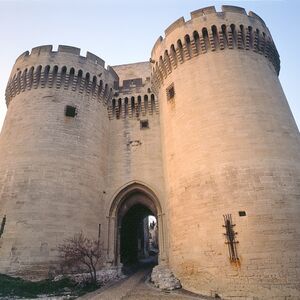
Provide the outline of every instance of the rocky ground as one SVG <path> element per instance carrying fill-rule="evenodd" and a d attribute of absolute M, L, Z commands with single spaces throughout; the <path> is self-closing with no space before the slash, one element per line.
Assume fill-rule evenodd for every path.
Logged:
<path fill-rule="evenodd" d="M 69 300 L 73 299 L 88 300 L 156 300 L 165 300 L 172 299 L 176 300 L 199 299 L 215 299 L 213 298 L 199 295 L 191 293 L 182 289 L 180 282 L 166 266 L 157 266 L 153 268 L 153 264 L 143 264 L 131 269 L 129 269 L 126 276 L 119 276 L 117 269 L 112 269 L 102 270 L 98 275 L 98 280 L 102 282 L 104 286 L 97 290 L 80 297 L 73 296 L 66 290 L 65 296 L 54 296 L 50 297 L 45 295 L 40 296 L 34 299 L 26 298 L 26 300 Z M 72 276 L 72 279 L 79 283 L 85 280 L 84 273 L 80 275 Z M 0 300 L 7 300 L 18 299 L 14 297 L 0 297 Z M 63 280 L 59 276 L 55 280 Z"/>
<path fill-rule="evenodd" d="M 168 300 L 175 299 L 173 300 L 202 299 L 212 299 L 214 298 L 202 296 L 190 293 L 181 289 L 169 291 L 159 289 L 154 287 L 154 286 L 150 281 L 151 268 L 145 268 L 141 269 L 132 275 L 113 284 L 111 284 L 102 289 L 88 294 L 78 299 L 83 300 Z"/>

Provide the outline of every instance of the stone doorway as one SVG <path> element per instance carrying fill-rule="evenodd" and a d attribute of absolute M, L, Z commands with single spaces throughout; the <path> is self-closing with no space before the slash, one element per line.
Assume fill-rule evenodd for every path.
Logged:
<path fill-rule="evenodd" d="M 155 194 L 148 188 L 141 184 L 134 183 L 121 190 L 115 198 L 112 204 L 109 216 L 108 249 L 109 259 L 114 265 L 119 266 L 136 263 L 150 256 L 157 258 L 158 262 L 165 260 L 165 240 L 164 219 L 160 203 Z M 154 220 L 156 231 L 154 234 L 150 225 Z M 154 242 L 149 240 L 150 231 L 152 231 L 151 235 L 156 241 L 156 247 Z"/>

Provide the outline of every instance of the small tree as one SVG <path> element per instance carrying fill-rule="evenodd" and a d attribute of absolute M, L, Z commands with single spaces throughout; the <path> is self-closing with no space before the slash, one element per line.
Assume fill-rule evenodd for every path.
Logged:
<path fill-rule="evenodd" d="M 102 253 L 101 248 L 99 242 L 88 238 L 82 233 L 75 234 L 72 238 L 66 239 L 63 243 L 58 246 L 58 250 L 64 266 L 66 266 L 71 269 L 74 268 L 79 269 L 83 269 L 89 272 L 91 278 L 91 282 L 95 284 L 97 283 L 97 279 L 96 274 L 97 268 L 101 262 L 102 258 Z"/>

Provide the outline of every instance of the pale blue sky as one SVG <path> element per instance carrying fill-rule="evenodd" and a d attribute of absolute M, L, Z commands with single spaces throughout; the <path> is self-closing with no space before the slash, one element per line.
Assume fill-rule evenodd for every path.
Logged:
<path fill-rule="evenodd" d="M 300 47 L 298 32 L 300 9 L 300 0 L 211 1 L 189 0 L 154 0 L 150 1 L 136 0 L 87 0 L 83 1 L 75 0 L 0 0 L 0 39 L 1 43 L 0 64 L 1 68 L 0 83 L 0 128 L 6 112 L 4 95 L 6 83 L 15 60 L 21 53 L 38 45 L 51 44 L 56 48 L 58 44 L 72 45 L 81 48 L 83 54 L 88 50 L 104 59 L 108 65 L 115 65 L 148 60 L 152 47 L 158 36 L 163 34 L 165 28 L 182 15 L 188 20 L 190 11 L 204 7 L 214 5 L 219 11 L 222 4 L 242 6 L 248 11 L 252 10 L 264 19 L 271 32 L 281 57 L 281 70 L 280 79 L 297 123 L 300 127 L 300 106 L 298 99 L 300 82 L 298 73 L 300 69 L 299 51 Z"/>

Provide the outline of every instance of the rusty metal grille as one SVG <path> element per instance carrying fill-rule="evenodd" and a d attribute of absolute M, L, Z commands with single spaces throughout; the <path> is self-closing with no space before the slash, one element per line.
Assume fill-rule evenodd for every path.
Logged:
<path fill-rule="evenodd" d="M 232 221 L 232 215 L 230 214 L 225 214 L 227 215 L 223 215 L 225 225 L 222 226 L 226 229 L 226 233 L 224 234 L 226 238 L 226 242 L 225 242 L 228 246 L 230 261 L 234 262 L 238 262 L 239 260 L 237 249 L 237 244 L 239 243 L 236 239 L 237 232 L 234 231 L 234 227 L 236 226 Z"/>

